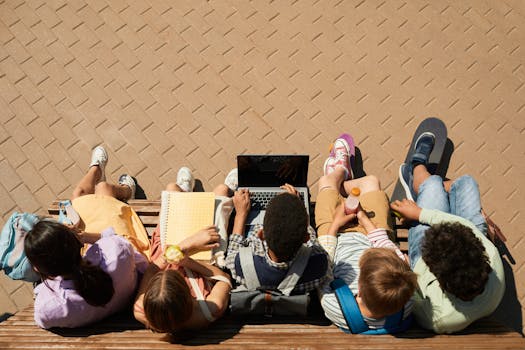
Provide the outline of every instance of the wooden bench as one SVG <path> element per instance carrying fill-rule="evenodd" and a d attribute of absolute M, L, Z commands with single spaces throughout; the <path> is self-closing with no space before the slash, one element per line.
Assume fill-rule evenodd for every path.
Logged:
<path fill-rule="evenodd" d="M 130 200 L 128 203 L 136 212 L 141 220 L 147 231 L 150 236 L 158 223 L 158 219 L 160 208 L 160 200 Z M 59 200 L 55 200 L 50 206 L 47 210 L 49 215 L 55 218 L 58 218 L 58 212 L 59 214 L 58 206 Z"/>
<path fill-rule="evenodd" d="M 343 349 L 356 348 L 415 349 L 426 348 L 431 349 L 456 348 L 487 349 L 525 349 L 525 341 L 518 333 L 510 331 L 499 324 L 487 319 L 478 321 L 459 334 L 451 335 L 436 335 L 416 327 L 402 334 L 394 336 L 390 335 L 372 336 L 346 334 L 334 326 L 321 319 L 309 319 L 296 323 L 282 321 L 245 323 L 226 316 L 207 329 L 194 334 L 186 339 L 171 339 L 165 334 L 154 333 L 146 329 L 132 318 L 131 313 L 117 315 L 89 327 L 73 329 L 60 329 L 49 331 L 38 328 L 33 322 L 33 307 L 28 307 L 2 323 L 0 327 L 0 349 L 62 349 L 66 348 L 87 349 L 176 349 L 188 346 L 195 348 L 232 349 L 279 349 L 283 348 L 304 349 Z"/>
<path fill-rule="evenodd" d="M 49 331 L 38 328 L 33 321 L 33 307 L 30 306 L 2 323 L 0 327 L 0 349 L 61 349 L 65 348 L 86 349 L 162 349 L 166 348 L 175 349 L 189 346 L 201 348 L 228 349 L 290 348 L 299 349 L 343 349 L 364 347 L 371 348 L 408 349 L 428 348 L 432 349 L 451 348 L 499 349 L 503 348 L 516 349 L 525 349 L 525 341 L 519 334 L 491 319 L 479 320 L 462 332 L 452 335 L 437 335 L 415 326 L 407 332 L 396 335 L 368 336 L 346 334 L 322 317 L 312 317 L 302 320 L 269 319 L 254 321 L 238 320 L 229 315 L 219 320 L 208 329 L 192 334 L 183 339 L 170 339 L 167 335 L 154 333 L 146 329 L 132 317 L 131 311 L 116 315 L 89 327 L 73 329 L 57 329 Z M 135 200 L 129 203 L 139 215 L 150 233 L 157 224 L 160 206 L 159 201 Z M 48 210 L 49 214 L 54 216 L 58 214 L 57 201 Z"/>

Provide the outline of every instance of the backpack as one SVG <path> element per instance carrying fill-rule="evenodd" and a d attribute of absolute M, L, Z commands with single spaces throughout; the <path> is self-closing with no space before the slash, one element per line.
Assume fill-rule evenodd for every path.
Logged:
<path fill-rule="evenodd" d="M 262 289 L 256 272 L 252 252 L 250 247 L 241 247 L 239 251 L 241 268 L 243 272 L 245 281 L 245 286 L 239 286 L 231 292 L 230 299 L 230 310 L 234 315 L 245 316 L 249 315 L 270 317 L 275 316 L 306 316 L 310 299 L 309 293 L 297 295 L 290 295 L 302 275 L 311 254 L 311 248 L 302 245 L 297 254 L 296 258 L 289 267 L 287 274 L 279 285 L 275 290 L 268 290 Z"/>
<path fill-rule="evenodd" d="M 392 334 L 402 332 L 408 329 L 412 322 L 412 314 L 403 320 L 404 308 L 394 314 L 387 316 L 383 328 L 375 329 L 370 329 L 364 320 L 353 294 L 347 284 L 341 279 L 334 279 L 330 285 L 335 292 L 339 304 L 349 329 L 341 328 L 345 333 L 373 335 Z"/>
<path fill-rule="evenodd" d="M 40 280 L 39 274 L 34 271 L 24 252 L 24 240 L 26 235 L 39 220 L 37 215 L 29 213 L 21 213 L 15 212 L 9 217 L 0 234 L 0 270 L 4 270 L 5 274 L 12 279 L 17 280 L 24 280 L 30 282 L 35 282 Z"/>

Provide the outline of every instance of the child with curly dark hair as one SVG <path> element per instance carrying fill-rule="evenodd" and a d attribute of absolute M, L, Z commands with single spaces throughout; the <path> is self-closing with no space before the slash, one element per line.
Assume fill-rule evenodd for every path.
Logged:
<path fill-rule="evenodd" d="M 450 333 L 462 330 L 474 321 L 490 314 L 495 310 L 502 298 L 505 288 L 503 265 L 497 249 L 486 236 L 487 226 L 481 213 L 480 194 L 476 181 L 471 176 L 463 176 L 453 181 L 443 181 L 441 177 L 429 174 L 426 165 L 434 144 L 434 134 L 424 133 L 416 142 L 415 154 L 409 164 L 402 164 L 400 168 L 400 180 L 406 191 L 407 199 L 392 202 L 391 208 L 401 214 L 405 219 L 420 222 L 409 229 L 409 255 L 411 267 L 418 276 L 419 288 L 415 295 L 414 315 L 421 326 L 439 333 Z"/>
<path fill-rule="evenodd" d="M 460 299 L 466 301 L 470 301 L 483 292 L 491 271 L 488 258 L 485 254 L 485 250 L 482 243 L 473 233 L 472 229 L 457 222 L 447 222 L 431 226 L 425 233 L 425 239 L 421 247 L 422 258 L 431 268 L 439 283 L 442 289 L 453 294 Z"/>

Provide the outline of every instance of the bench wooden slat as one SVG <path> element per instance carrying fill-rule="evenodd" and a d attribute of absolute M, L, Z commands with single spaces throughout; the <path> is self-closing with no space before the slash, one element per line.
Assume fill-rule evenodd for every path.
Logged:
<path fill-rule="evenodd" d="M 139 200 L 135 200 L 128 203 L 140 216 L 158 216 L 160 211 L 160 201 L 148 201 L 145 203 Z M 51 215 L 58 215 L 59 212 L 58 207 L 58 201 L 54 201 L 48 208 L 48 213 Z"/>
<path fill-rule="evenodd" d="M 401 335 L 395 336 L 388 335 L 376 336 L 350 335 L 323 321 L 314 321 L 310 324 L 290 323 L 275 323 L 255 322 L 243 324 L 229 316 L 220 320 L 206 330 L 200 331 L 192 337 L 174 344 L 167 343 L 167 335 L 155 333 L 145 329 L 128 314 L 117 315 L 89 327 L 74 329 L 58 329 L 51 332 L 37 328 L 32 319 L 33 307 L 30 306 L 2 323 L 0 330 L 0 348 L 49 349 L 73 348 L 78 349 L 108 348 L 145 349 L 180 349 L 189 346 L 208 349 L 244 349 L 279 348 L 341 349 L 364 347 L 399 349 L 420 348 L 439 349 L 447 347 L 459 348 L 493 349 L 498 348 L 521 349 L 525 348 L 525 341 L 520 335 L 489 319 L 479 320 L 459 335 L 436 335 L 419 328 L 414 328 Z"/>

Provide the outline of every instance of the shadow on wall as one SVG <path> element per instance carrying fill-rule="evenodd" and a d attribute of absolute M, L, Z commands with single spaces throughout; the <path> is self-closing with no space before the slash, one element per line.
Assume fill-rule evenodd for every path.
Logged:
<path fill-rule="evenodd" d="M 10 317 L 14 315 L 10 313 L 5 313 L 1 315 L 0 316 L 0 322 L 2 322 L 6 320 Z"/>
<path fill-rule="evenodd" d="M 519 333 L 523 336 L 523 330 L 522 307 L 517 296 L 516 285 L 513 271 L 510 262 L 514 261 L 507 250 L 505 255 L 510 256 L 510 260 L 502 256 L 502 260 L 505 274 L 505 280 L 506 288 L 501 303 L 492 315 L 493 319 L 494 318 L 503 324 Z M 496 244 L 499 250 L 501 255 L 503 255 L 500 248 L 500 244 Z M 506 247 L 502 241 L 502 243 L 506 250 Z"/>

